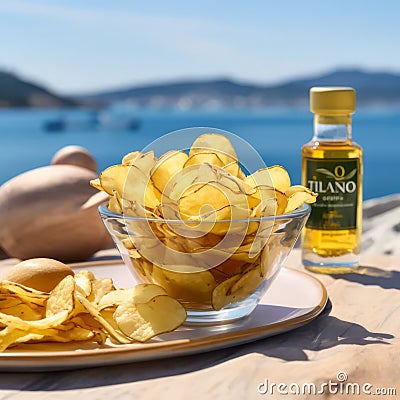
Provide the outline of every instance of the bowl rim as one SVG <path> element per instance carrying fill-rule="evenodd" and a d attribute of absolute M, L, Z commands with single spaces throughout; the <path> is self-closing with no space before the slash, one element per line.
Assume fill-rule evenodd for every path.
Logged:
<path fill-rule="evenodd" d="M 251 222 L 272 221 L 276 221 L 296 218 L 305 216 L 311 213 L 311 204 L 303 202 L 301 206 L 289 213 L 277 215 L 258 218 L 239 219 L 233 220 L 219 220 L 213 223 L 247 223 Z M 153 218 L 143 217 L 128 216 L 114 212 L 110 210 L 106 207 L 106 202 L 98 206 L 98 211 L 102 217 L 113 218 L 117 218 L 126 220 L 131 221 L 143 221 L 163 223 L 171 223 L 169 224 L 177 223 L 200 222 L 195 220 L 193 221 L 174 219 Z"/>

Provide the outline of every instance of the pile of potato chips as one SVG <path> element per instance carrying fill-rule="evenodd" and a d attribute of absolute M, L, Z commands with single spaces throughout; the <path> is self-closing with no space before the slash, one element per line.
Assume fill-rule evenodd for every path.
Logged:
<path fill-rule="evenodd" d="M 108 209 L 120 215 L 105 221 L 110 233 L 114 236 L 123 258 L 126 254 L 141 280 L 161 285 L 168 294 L 183 303 L 187 309 L 217 310 L 246 298 L 269 276 L 283 246 L 282 239 L 286 235 L 279 230 L 279 226 L 285 223 L 285 218 L 275 222 L 274 217 L 295 210 L 304 202 L 313 203 L 317 195 L 303 186 L 292 186 L 287 172 L 281 165 L 261 169 L 248 176 L 242 170 L 234 148 L 227 137 L 217 134 L 203 134 L 195 140 L 188 154 L 180 150 L 169 151 L 157 159 L 152 152 L 145 153 L 137 152 L 127 154 L 120 164 L 105 169 L 96 180 L 91 181 L 92 185 L 110 195 Z M 287 246 L 293 246 L 296 236 Z"/>
<path fill-rule="evenodd" d="M 186 309 L 177 301 L 169 296 L 161 287 L 150 284 L 141 284 L 129 289 L 120 289 L 116 290 L 111 279 L 107 278 L 96 279 L 90 271 L 81 271 L 74 276 L 67 276 L 49 293 L 41 292 L 17 283 L 6 281 L 0 283 L 0 346 L 0 351 L 4 351 L 12 345 L 29 342 L 67 342 L 78 341 L 104 344 L 108 337 L 114 343 L 126 344 L 136 342 L 144 342 L 157 335 L 174 330 L 186 320 Z"/>

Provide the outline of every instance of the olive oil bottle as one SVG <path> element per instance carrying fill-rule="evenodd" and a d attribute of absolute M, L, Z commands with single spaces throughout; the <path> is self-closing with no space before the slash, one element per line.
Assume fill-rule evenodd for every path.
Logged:
<path fill-rule="evenodd" d="M 312 210 L 303 233 L 302 252 L 302 261 L 304 266 L 313 272 L 330 273 L 347 273 L 355 269 L 359 264 L 359 257 L 361 237 L 362 211 L 362 198 L 363 152 L 361 147 L 352 141 L 352 115 L 355 111 L 356 95 L 354 89 L 343 87 L 315 87 L 310 90 L 310 109 L 314 114 L 314 134 L 312 140 L 302 147 L 302 184 L 318 194 L 317 200 L 312 206 Z"/>

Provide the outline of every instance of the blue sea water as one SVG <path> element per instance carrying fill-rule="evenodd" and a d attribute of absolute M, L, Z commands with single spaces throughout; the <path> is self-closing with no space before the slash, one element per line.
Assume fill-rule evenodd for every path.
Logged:
<path fill-rule="evenodd" d="M 141 121 L 137 130 L 129 130 L 110 124 L 101 130 L 89 125 L 90 112 L 83 110 L 19 110 L 0 110 L 0 184 L 16 175 L 33 168 L 49 164 L 53 154 L 64 145 L 74 144 L 84 146 L 96 157 L 100 169 L 119 162 L 123 154 L 136 150 L 140 150 L 160 136 L 175 130 L 189 127 L 206 126 L 218 128 L 232 132 L 249 142 L 260 154 L 267 165 L 281 164 L 287 168 L 294 183 L 300 183 L 301 169 L 300 147 L 312 138 L 312 114 L 304 110 L 283 109 L 265 110 L 231 110 L 207 111 L 131 110 L 131 115 Z M 364 198 L 366 199 L 400 192 L 400 110 L 385 111 L 373 110 L 361 110 L 355 116 L 353 122 L 353 139 L 364 148 Z M 43 127 L 46 121 L 61 117 L 73 122 L 70 129 L 60 132 L 47 132 Z"/>

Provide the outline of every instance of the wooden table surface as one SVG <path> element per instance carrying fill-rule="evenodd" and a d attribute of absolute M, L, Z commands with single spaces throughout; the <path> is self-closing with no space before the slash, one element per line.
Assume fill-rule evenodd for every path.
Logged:
<path fill-rule="evenodd" d="M 129 400 L 134 399 L 220 399 L 303 398 L 376 398 L 366 394 L 355 397 L 329 393 L 328 385 L 330 380 L 334 383 L 355 383 L 362 389 L 373 393 L 378 390 L 397 390 L 397 395 L 380 396 L 379 398 L 400 398 L 400 258 L 393 256 L 375 256 L 368 254 L 363 257 L 359 273 L 339 276 L 316 275 L 327 287 L 330 300 L 323 313 L 309 324 L 290 332 L 248 344 L 202 354 L 140 363 L 57 372 L 27 373 L 0 373 L 0 399 L 26 400 L 35 399 Z M 287 385 L 280 387 L 282 392 L 302 390 L 302 385 L 312 383 L 319 389 L 324 383 L 322 396 L 308 395 L 280 394 L 277 386 L 270 385 L 280 383 Z M 294 250 L 285 265 L 301 269 L 299 250 Z M 337 385 L 337 391 L 346 390 L 345 385 Z M 11 261 L 6 260 L 0 263 L 1 269 Z M 259 394 L 268 388 L 268 394 Z M 331 391 L 336 390 L 333 384 Z"/>

